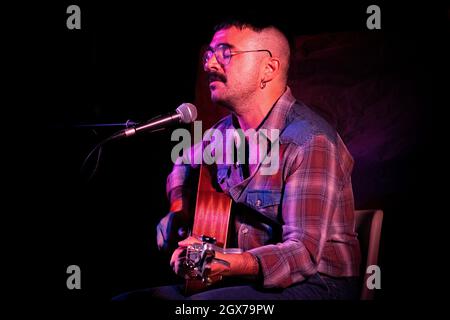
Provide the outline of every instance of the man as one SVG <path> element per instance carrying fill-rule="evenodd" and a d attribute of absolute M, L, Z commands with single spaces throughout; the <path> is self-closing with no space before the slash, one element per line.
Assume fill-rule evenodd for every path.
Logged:
<path fill-rule="evenodd" d="M 229 267 L 219 263 L 210 263 L 209 280 L 214 283 L 213 289 L 186 298 L 193 299 L 357 299 L 357 280 L 360 259 L 359 246 L 354 229 L 354 206 L 351 182 L 352 158 L 339 136 L 321 117 L 293 97 L 287 83 L 290 54 L 289 44 L 283 33 L 273 26 L 259 27 L 246 22 L 234 21 L 218 26 L 204 57 L 204 68 L 208 75 L 211 100 L 229 109 L 232 113 L 213 127 L 222 131 L 229 129 L 279 130 L 279 163 L 276 172 L 269 174 L 262 173 L 263 165 L 244 163 L 220 166 L 226 170 L 218 170 L 217 181 L 224 192 L 232 197 L 234 202 L 247 210 L 233 216 L 233 237 L 236 245 L 243 250 L 242 254 L 223 254 L 217 252 L 216 257 L 230 263 Z M 188 220 L 189 190 L 195 189 L 190 180 L 199 166 L 177 163 L 168 178 L 167 189 L 171 204 L 171 212 L 158 224 L 158 246 L 166 250 L 186 235 L 179 232 L 179 227 Z M 199 240 L 191 237 L 179 242 L 172 256 L 171 265 L 177 274 L 186 277 L 184 263 L 186 247 Z M 154 298 L 184 299 L 178 287 L 160 287 L 150 290 Z M 248 149 L 255 148 L 247 141 Z"/>

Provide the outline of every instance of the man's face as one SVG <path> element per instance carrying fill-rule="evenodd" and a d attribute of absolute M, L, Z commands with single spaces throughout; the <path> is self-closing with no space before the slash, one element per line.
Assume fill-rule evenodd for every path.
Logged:
<path fill-rule="evenodd" d="M 234 106 L 244 99 L 252 95 L 259 87 L 260 82 L 261 62 L 267 53 L 263 52 L 254 52 L 249 53 L 233 55 L 224 61 L 219 61 L 214 54 L 206 61 L 204 66 L 205 70 L 208 74 L 208 82 L 212 101 L 233 109 Z M 258 35 L 253 31 L 247 28 L 240 30 L 232 26 L 231 28 L 223 29 L 216 32 L 209 46 L 213 51 L 218 52 L 219 48 L 229 48 L 231 53 L 237 51 L 261 49 L 258 40 Z"/>

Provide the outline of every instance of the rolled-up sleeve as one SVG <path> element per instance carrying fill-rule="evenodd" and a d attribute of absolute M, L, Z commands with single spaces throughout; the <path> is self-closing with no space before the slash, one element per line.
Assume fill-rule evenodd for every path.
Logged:
<path fill-rule="evenodd" d="M 335 144 L 322 135 L 314 137 L 303 146 L 297 146 L 297 154 L 291 154 L 289 173 L 286 178 L 281 201 L 282 233 L 282 242 L 248 250 L 253 254 L 258 257 L 264 280 L 264 287 L 287 287 L 294 283 L 299 282 L 318 271 L 318 266 L 327 238 L 327 234 L 331 218 L 336 208 L 337 196 L 342 184 L 342 173 L 338 161 L 338 155 Z"/>

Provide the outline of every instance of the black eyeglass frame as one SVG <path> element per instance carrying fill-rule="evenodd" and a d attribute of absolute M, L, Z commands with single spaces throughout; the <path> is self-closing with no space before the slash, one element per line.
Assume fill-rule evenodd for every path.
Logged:
<path fill-rule="evenodd" d="M 230 47 L 225 45 L 221 45 L 214 49 L 210 48 L 204 52 L 202 59 L 204 65 L 206 65 L 207 64 L 214 54 L 218 63 L 222 65 L 226 65 L 230 62 L 232 57 L 236 55 L 244 53 L 257 52 L 267 52 L 271 58 L 272 56 L 273 58 L 271 51 L 267 49 L 247 50 L 232 51 Z M 230 53 L 226 54 L 225 53 L 227 49 Z M 221 51 L 221 54 L 217 55 L 216 53 Z"/>

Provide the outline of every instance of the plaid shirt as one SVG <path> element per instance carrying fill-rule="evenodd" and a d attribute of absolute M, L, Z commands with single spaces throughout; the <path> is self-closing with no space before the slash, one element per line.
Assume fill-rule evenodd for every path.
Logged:
<path fill-rule="evenodd" d="M 355 231 L 354 205 L 351 181 L 351 172 L 353 165 L 353 159 L 339 136 L 325 121 L 306 106 L 295 100 L 288 87 L 265 119 L 259 129 L 280 129 L 279 148 L 279 169 L 275 174 L 269 175 L 260 174 L 264 164 L 259 164 L 250 170 L 251 174 L 246 179 L 243 173 L 243 165 L 217 164 L 217 180 L 224 192 L 230 195 L 239 208 L 233 216 L 234 223 L 231 229 L 235 245 L 253 254 L 258 258 L 264 281 L 264 287 L 287 287 L 304 279 L 318 272 L 327 275 L 337 277 L 358 275 L 360 259 L 359 245 Z M 175 164 L 174 168 L 167 180 L 167 192 L 174 211 L 187 208 L 189 188 L 188 181 L 199 165 Z M 213 127 L 223 132 L 227 129 L 234 129 L 234 122 L 230 114 Z"/>

